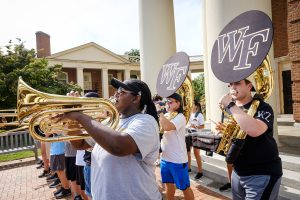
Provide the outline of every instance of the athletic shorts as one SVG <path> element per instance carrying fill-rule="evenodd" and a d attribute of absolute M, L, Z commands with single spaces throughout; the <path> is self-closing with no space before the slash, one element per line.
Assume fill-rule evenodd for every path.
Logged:
<path fill-rule="evenodd" d="M 65 169 L 65 158 L 64 154 L 59 154 L 61 155 L 51 155 L 50 158 L 50 167 L 52 171 L 60 171 Z"/>
<path fill-rule="evenodd" d="M 161 161 L 160 165 L 161 171 L 162 183 L 174 183 L 178 189 L 179 189 L 183 191 L 190 187 L 190 183 L 188 171 L 188 163 L 179 163 L 181 164 L 169 162 L 162 160 Z"/>
<path fill-rule="evenodd" d="M 77 166 L 76 164 L 76 184 L 79 185 L 80 185 L 81 190 L 85 190 L 85 183 L 84 176 L 83 172 L 84 166 Z"/>
<path fill-rule="evenodd" d="M 234 171 L 233 170 L 232 177 L 232 193 L 233 199 L 241 200 L 244 199 L 268 199 L 273 200 L 278 199 L 279 192 L 281 181 L 281 176 L 260 175 L 244 176 L 240 176 Z"/>
<path fill-rule="evenodd" d="M 76 179 L 76 157 L 65 157 L 66 170 L 66 174 L 67 180 L 71 181 L 75 181 Z"/>

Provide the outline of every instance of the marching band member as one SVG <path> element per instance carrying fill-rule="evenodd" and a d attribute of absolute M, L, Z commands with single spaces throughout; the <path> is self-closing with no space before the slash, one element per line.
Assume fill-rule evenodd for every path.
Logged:
<path fill-rule="evenodd" d="M 92 197 L 96 200 L 126 199 L 130 200 L 151 199 L 157 200 L 162 198 L 155 179 L 155 167 L 154 163 L 158 155 L 159 147 L 159 133 L 157 112 L 151 98 L 151 93 L 146 83 L 133 79 L 122 82 L 116 79 L 112 79 L 111 85 L 118 89 L 115 95 L 116 103 L 115 105 L 120 114 L 120 120 L 116 131 L 93 120 L 88 116 L 79 112 L 66 113 L 62 118 L 67 118 L 73 120 L 78 121 L 97 143 L 92 151 L 91 176 Z"/>
<path fill-rule="evenodd" d="M 281 159 L 280 159 L 276 142 L 273 136 L 273 127 L 274 117 L 273 110 L 270 105 L 266 103 L 261 99 L 258 107 L 253 118 L 242 110 L 244 109 L 248 109 L 253 101 L 253 97 L 251 96 L 252 84 L 249 80 L 245 79 L 230 84 L 230 93 L 225 95 L 220 99 L 219 103 L 230 111 L 240 128 L 247 133 L 244 146 L 242 148 L 240 153 L 234 163 L 234 170 L 231 179 L 233 199 L 277 199 L 281 182 L 282 170 Z M 217 129 L 221 130 L 220 123 Z"/>
<path fill-rule="evenodd" d="M 187 199 L 194 199 L 194 194 L 190 187 L 190 183 L 188 171 L 188 160 L 186 151 L 185 136 L 186 120 L 183 114 L 182 98 L 179 94 L 175 93 L 168 97 L 166 118 L 161 111 L 159 117 L 160 125 L 164 131 L 163 137 L 161 141 L 162 154 L 161 159 L 161 171 L 162 183 L 166 183 L 166 195 L 168 200 L 174 199 L 175 189 L 175 184 L 178 189 L 183 190 L 184 198 Z M 172 117 L 172 113 L 176 113 L 177 112 L 176 116 Z"/>

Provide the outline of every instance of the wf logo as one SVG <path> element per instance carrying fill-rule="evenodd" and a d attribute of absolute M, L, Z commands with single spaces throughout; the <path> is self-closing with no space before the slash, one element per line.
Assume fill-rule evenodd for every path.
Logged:
<path fill-rule="evenodd" d="M 253 41 L 252 43 L 253 38 L 257 37 L 261 37 L 262 38 L 262 42 L 266 42 L 268 39 L 270 29 L 265 29 L 246 35 L 246 33 L 249 29 L 249 26 L 247 26 L 237 30 L 218 36 L 217 40 L 218 42 L 218 63 L 222 63 L 228 51 L 229 61 L 229 62 L 233 62 L 235 59 L 237 55 L 238 59 L 238 64 L 232 68 L 234 69 L 232 70 L 239 70 L 244 69 L 251 68 L 251 63 L 248 63 L 248 59 L 249 55 L 256 56 L 259 44 L 259 42 L 255 42 L 252 45 Z M 237 32 L 239 35 L 237 39 L 236 40 L 236 36 Z M 239 49 L 241 49 L 240 53 L 238 56 Z"/>
<path fill-rule="evenodd" d="M 174 90 L 176 89 L 175 85 L 180 81 L 182 75 L 185 75 L 187 70 L 187 66 L 178 67 L 179 63 L 178 62 L 176 63 L 171 63 L 163 65 L 162 74 L 160 82 L 160 84 L 163 84 L 165 82 L 166 85 L 168 85 L 167 90 Z"/>

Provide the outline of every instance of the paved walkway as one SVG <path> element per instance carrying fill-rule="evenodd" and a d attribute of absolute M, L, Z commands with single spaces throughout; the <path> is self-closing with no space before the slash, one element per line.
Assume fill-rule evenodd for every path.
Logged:
<path fill-rule="evenodd" d="M 0 163 L 0 200 L 50 200 L 55 199 L 53 195 L 54 189 L 49 188 L 45 178 L 38 178 L 38 176 L 41 172 L 41 170 L 37 170 L 32 158 L 28 159 L 24 159 L 23 161 L 16 161 L 5 163 Z M 192 181 L 191 186 L 195 196 L 195 200 L 227 200 L 228 198 L 209 190 L 204 187 L 197 184 L 196 182 Z M 163 195 L 165 198 L 165 192 L 162 186 L 160 179 L 160 171 L 157 167 L 156 172 L 158 184 Z M 175 195 L 177 200 L 183 199 L 183 194 L 181 191 L 177 190 Z M 72 198 L 66 198 L 69 200 Z"/>

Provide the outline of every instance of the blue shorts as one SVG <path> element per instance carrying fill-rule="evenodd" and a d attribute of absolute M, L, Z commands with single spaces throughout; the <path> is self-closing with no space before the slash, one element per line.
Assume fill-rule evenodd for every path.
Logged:
<path fill-rule="evenodd" d="M 190 188 L 190 183 L 188 171 L 188 163 L 182 163 L 180 164 L 169 162 L 162 160 L 161 161 L 160 165 L 161 171 L 162 183 L 175 183 L 176 187 L 181 190 L 186 190 L 189 186 Z"/>
<path fill-rule="evenodd" d="M 85 192 L 87 196 L 92 197 L 91 190 L 91 166 L 87 165 L 85 166 L 84 167 L 84 171 L 83 169 L 84 174 L 85 184 Z"/>

